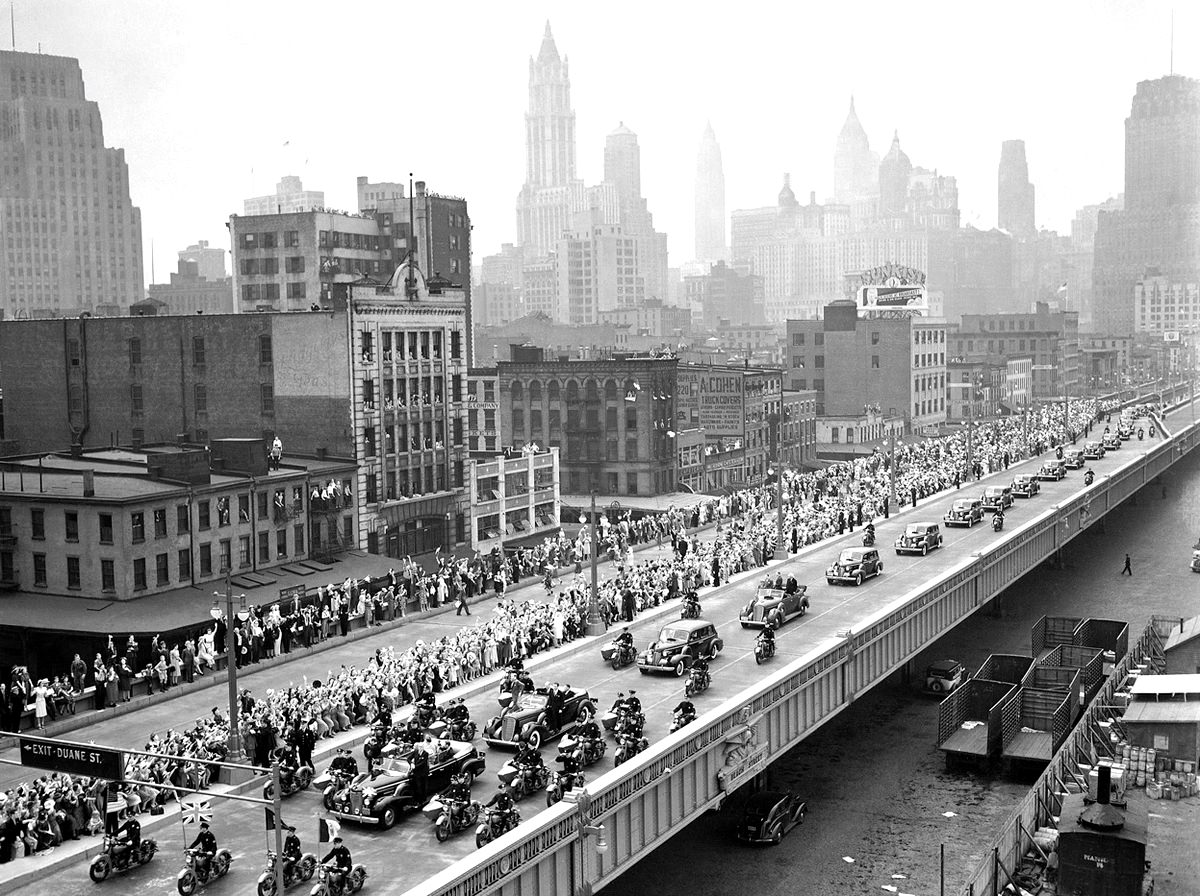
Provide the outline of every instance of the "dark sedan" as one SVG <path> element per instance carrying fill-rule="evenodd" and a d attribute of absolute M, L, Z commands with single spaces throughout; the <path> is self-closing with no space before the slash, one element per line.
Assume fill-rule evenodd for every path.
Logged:
<path fill-rule="evenodd" d="M 806 803 L 791 792 L 771 791 L 759 791 L 748 798 L 737 834 L 738 840 L 748 843 L 763 843 L 778 844 L 786 833 L 803 822 L 807 810 Z"/>

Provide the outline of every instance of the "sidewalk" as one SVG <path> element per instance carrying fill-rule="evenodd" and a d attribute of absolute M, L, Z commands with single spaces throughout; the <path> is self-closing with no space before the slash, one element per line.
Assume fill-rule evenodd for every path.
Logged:
<path fill-rule="evenodd" d="M 370 628 L 354 629 L 348 636 L 331 638 L 310 648 L 299 648 L 286 655 L 238 669 L 238 688 L 248 687 L 259 694 L 269 688 L 277 689 L 315 678 L 327 678 L 334 667 L 364 663 L 379 643 L 402 651 L 420 640 L 432 641 L 452 633 L 475 618 L 457 617 L 451 604 Z M 224 713 L 228 704 L 226 672 L 209 673 L 189 686 L 181 684 L 167 692 L 141 697 L 119 707 L 98 711 L 89 710 L 48 725 L 45 732 L 30 731 L 23 733 L 97 743 L 127 749 L 143 749 L 150 733 L 189 726 L 198 718 L 209 715 L 215 705 Z M 0 763 L 0 792 L 46 773 L 42 770 Z M 504 598 L 542 599 L 545 595 L 541 580 L 534 576 L 509 589 Z M 667 558 L 672 553 L 669 539 L 660 547 L 652 542 L 634 548 L 638 560 Z M 497 601 L 495 593 L 477 596 L 470 606 L 472 614 L 490 614 Z M 0 740 L 0 759 L 19 761 L 15 740 L 10 734 Z M 615 575 L 616 565 L 606 559 L 598 562 L 598 578 L 605 582 Z M 564 567 L 555 587 L 563 587 L 574 576 L 573 567 Z M 589 567 L 582 568 L 586 578 Z"/>

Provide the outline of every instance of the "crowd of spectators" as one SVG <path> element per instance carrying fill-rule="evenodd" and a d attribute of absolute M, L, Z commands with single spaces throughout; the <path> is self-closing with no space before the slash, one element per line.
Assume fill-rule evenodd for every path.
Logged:
<path fill-rule="evenodd" d="M 410 704 L 423 694 L 448 691 L 507 664 L 582 636 L 588 618 L 588 591 L 581 565 L 589 558 L 590 534 L 586 526 L 574 540 L 561 533 L 506 557 L 439 558 L 436 569 L 426 571 L 408 558 L 381 581 L 347 581 L 320 589 L 315 602 L 285 611 L 277 604 L 234 621 L 231 647 L 239 666 L 348 632 L 350 615 L 361 615 L 369 626 L 405 616 L 406 608 L 448 604 L 492 590 L 500 597 L 491 614 L 477 616 L 454 633 L 404 649 L 380 647 L 361 665 L 344 666 L 304 686 L 240 695 L 239 732 L 248 760 L 265 768 L 281 746 L 309 764 L 316 741 Z M 969 456 L 966 432 L 908 443 L 815 472 L 785 472 L 782 487 L 785 546 L 776 544 L 776 485 L 763 485 L 640 519 L 600 520 L 598 548 L 617 562 L 617 573 L 599 586 L 598 605 L 605 624 L 632 619 L 643 610 L 768 563 L 778 549 L 797 549 L 887 515 L 893 463 L 897 504 L 914 505 L 940 491 L 963 486 L 1015 462 L 1086 436 L 1114 408 L 1077 400 L 1064 418 L 1062 406 L 974 427 Z M 99 803 L 97 782 L 50 774 L 0 796 L 0 863 L 102 826 L 95 818 L 150 810 L 173 797 L 154 783 L 202 790 L 213 776 L 209 763 L 224 757 L 229 721 L 216 709 L 188 729 L 152 735 L 145 748 L 177 758 L 144 760 L 131 775 L 147 783 L 124 785 L 119 802 Z M 170 648 L 154 638 L 155 662 L 142 672 L 164 689 L 206 672 L 229 641 L 228 619 L 220 618 L 193 644 Z M 60 693 L 80 690 L 87 669 L 77 655 L 68 676 L 35 685 L 16 669 L 4 705 L 35 699 L 39 712 L 72 711 Z M 138 648 L 132 637 L 121 657 L 111 641 L 93 662 L 93 678 L 112 700 L 127 699 L 128 654 Z M 508 599 L 506 587 L 529 577 L 546 575 L 547 599 Z M 669 557 L 634 560 L 632 546 L 652 541 L 673 546 Z M 574 575 L 554 583 L 547 572 L 574 564 Z M 716 537 L 701 539 L 696 529 L 716 520 Z"/>

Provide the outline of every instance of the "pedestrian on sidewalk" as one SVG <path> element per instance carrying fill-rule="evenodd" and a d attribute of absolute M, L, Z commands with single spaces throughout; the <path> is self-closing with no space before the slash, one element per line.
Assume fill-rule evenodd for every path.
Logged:
<path fill-rule="evenodd" d="M 466 589 L 459 589 L 457 597 L 456 616 L 458 616 L 465 611 L 466 616 L 471 616 L 471 614 L 467 600 L 467 593 Z"/>
<path fill-rule="evenodd" d="M 1123 568 L 1121 574 L 1129 574 L 1132 578 L 1131 562 L 1130 555 L 1127 553 L 1125 557 L 1124 567 Z"/>

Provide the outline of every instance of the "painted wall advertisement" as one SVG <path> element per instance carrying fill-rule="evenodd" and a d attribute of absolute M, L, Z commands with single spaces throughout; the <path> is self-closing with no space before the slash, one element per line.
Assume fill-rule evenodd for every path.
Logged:
<path fill-rule="evenodd" d="M 689 371 L 681 368 L 678 373 L 678 390 L 677 407 L 681 420 L 681 426 L 699 426 L 704 428 L 706 440 L 729 437 L 743 438 L 745 434 L 745 408 L 744 383 L 746 378 L 739 372 L 732 374 L 719 370 Z"/>

